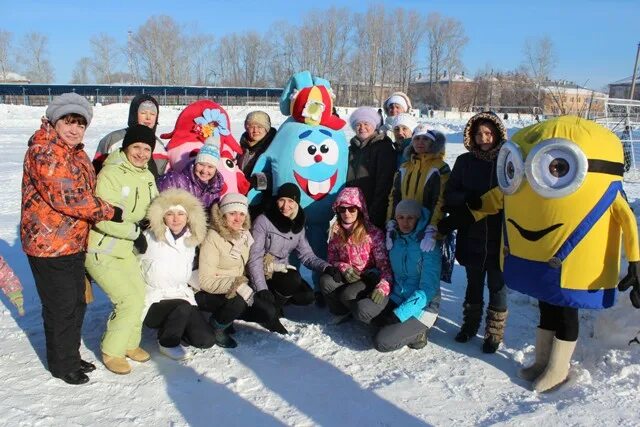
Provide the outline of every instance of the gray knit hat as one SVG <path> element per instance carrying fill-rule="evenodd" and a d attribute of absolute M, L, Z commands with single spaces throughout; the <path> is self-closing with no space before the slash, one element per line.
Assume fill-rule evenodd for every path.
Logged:
<path fill-rule="evenodd" d="M 416 218 L 420 218 L 421 214 L 421 208 L 420 204 L 416 201 L 411 199 L 404 199 L 398 203 L 395 209 L 395 214 L 396 216 L 401 214 L 406 215 L 412 216 Z"/>
<path fill-rule="evenodd" d="M 55 124 L 55 122 L 65 115 L 72 113 L 78 114 L 84 117 L 87 122 L 87 126 L 89 126 L 93 115 L 92 106 L 85 97 L 72 92 L 73 93 L 65 93 L 54 98 L 47 108 L 45 114 L 50 123 Z"/>
<path fill-rule="evenodd" d="M 271 123 L 270 116 L 266 112 L 262 111 L 253 111 L 248 114 L 245 120 L 245 126 L 251 123 L 255 123 L 259 125 L 268 131 L 271 129 Z"/>

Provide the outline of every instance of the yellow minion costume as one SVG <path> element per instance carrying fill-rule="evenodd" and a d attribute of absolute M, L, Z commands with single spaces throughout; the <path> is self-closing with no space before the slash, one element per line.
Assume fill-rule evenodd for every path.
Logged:
<path fill-rule="evenodd" d="M 534 381 L 534 390 L 547 391 L 566 380 L 569 363 L 578 335 L 578 308 L 606 308 L 614 305 L 619 271 L 621 241 L 623 241 L 627 257 L 633 266 L 640 260 L 640 250 L 636 220 L 624 195 L 622 184 L 623 166 L 622 147 L 617 137 L 607 129 L 593 122 L 572 116 L 563 116 L 527 127 L 512 136 L 512 140 L 504 144 L 499 154 L 497 170 L 499 186 L 482 196 L 482 209 L 472 212 L 475 221 L 504 208 L 502 269 L 507 286 L 538 299 L 541 315 L 536 342 L 536 359 L 534 364 L 519 373 L 523 378 Z M 463 217 L 455 215 L 441 222 L 442 229 L 446 230 Z"/>

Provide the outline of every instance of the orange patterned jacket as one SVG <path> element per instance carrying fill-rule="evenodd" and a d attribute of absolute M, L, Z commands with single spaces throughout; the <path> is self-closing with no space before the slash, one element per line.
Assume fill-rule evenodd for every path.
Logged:
<path fill-rule="evenodd" d="M 38 257 L 54 257 L 75 254 L 86 250 L 88 233 L 92 223 L 111 219 L 115 213 L 112 206 L 94 195 L 96 175 L 82 144 L 72 147 L 58 139 L 55 130 L 43 127 L 32 136 L 24 161 L 22 185 L 22 205 L 20 228 L 23 250 L 28 255 Z"/>

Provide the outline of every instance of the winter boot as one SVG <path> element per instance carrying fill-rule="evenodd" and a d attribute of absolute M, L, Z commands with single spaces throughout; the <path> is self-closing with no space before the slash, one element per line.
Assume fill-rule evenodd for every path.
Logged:
<path fill-rule="evenodd" d="M 490 305 L 487 310 L 485 334 L 483 346 L 483 353 L 495 353 L 503 339 L 506 319 L 508 315 L 508 311 L 496 311 Z"/>
<path fill-rule="evenodd" d="M 286 305 L 290 298 L 290 296 L 285 296 L 274 290 L 272 290 L 272 294 L 274 295 L 274 305 L 276 309 L 277 317 L 281 318 L 285 317 L 283 311 L 283 306 Z"/>
<path fill-rule="evenodd" d="M 102 355 L 104 366 L 110 371 L 116 374 L 123 375 L 131 373 L 131 367 L 125 357 L 116 357 L 108 355 L 104 353 Z"/>
<path fill-rule="evenodd" d="M 471 304 L 465 303 L 463 306 L 463 323 L 459 332 L 455 337 L 455 341 L 463 343 L 467 342 L 477 334 L 482 316 L 483 304 Z"/>
<path fill-rule="evenodd" d="M 159 352 L 164 355 L 174 360 L 182 360 L 190 358 L 192 355 L 188 348 L 180 344 L 177 346 L 172 347 L 168 347 L 162 346 L 159 342 Z"/>
<path fill-rule="evenodd" d="M 237 342 L 230 336 L 226 330 L 230 324 L 222 324 L 218 323 L 212 315 L 209 320 L 209 321 L 213 328 L 214 332 L 214 336 L 215 344 L 223 348 L 233 348 L 237 347 Z"/>
<path fill-rule="evenodd" d="M 530 366 L 519 370 L 518 376 L 528 381 L 534 381 L 545 369 L 549 360 L 549 357 L 553 341 L 555 335 L 555 331 L 537 328 L 535 350 L 535 362 Z"/>
<path fill-rule="evenodd" d="M 274 319 L 269 322 L 262 324 L 262 326 L 269 330 L 269 331 L 278 333 L 284 335 L 288 334 L 288 333 L 287 329 L 283 326 L 279 318 L 275 317 Z"/>
<path fill-rule="evenodd" d="M 544 371 L 533 383 L 533 387 L 536 392 L 543 392 L 548 391 L 561 384 L 567 379 L 571 357 L 575 349 L 576 341 L 564 341 L 554 337 L 548 363 Z"/>
<path fill-rule="evenodd" d="M 126 351 L 125 356 L 134 361 L 142 363 L 147 362 L 151 358 L 150 354 L 140 347 L 136 347 L 138 348 L 128 350 Z"/>
<path fill-rule="evenodd" d="M 417 350 L 424 348 L 428 343 L 427 334 L 428 336 L 429 329 L 427 329 L 419 335 L 417 336 L 415 340 L 407 345 L 407 347 L 412 349 Z"/>

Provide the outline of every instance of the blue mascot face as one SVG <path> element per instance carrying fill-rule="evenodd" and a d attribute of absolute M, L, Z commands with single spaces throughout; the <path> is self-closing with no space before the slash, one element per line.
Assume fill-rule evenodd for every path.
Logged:
<path fill-rule="evenodd" d="M 300 205 L 305 211 L 309 222 L 328 222 L 333 215 L 331 206 L 337 194 L 345 184 L 348 158 L 348 145 L 344 133 L 324 126 L 312 126 L 297 122 L 290 118 L 282 124 L 269 147 L 258 159 L 252 173 L 265 173 L 271 177 L 273 195 L 281 185 L 288 182 L 294 183 L 300 187 L 301 197 Z M 258 199 L 259 193 L 254 189 L 248 195 L 250 200 Z"/>
<path fill-rule="evenodd" d="M 302 192 L 315 201 L 319 200 L 332 193 L 339 175 L 338 164 L 341 154 L 338 142 L 334 139 L 334 133 L 339 133 L 322 127 L 314 127 L 303 131 L 298 136 L 298 141 L 293 153 L 293 175 Z"/>

